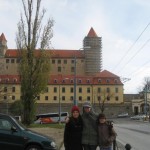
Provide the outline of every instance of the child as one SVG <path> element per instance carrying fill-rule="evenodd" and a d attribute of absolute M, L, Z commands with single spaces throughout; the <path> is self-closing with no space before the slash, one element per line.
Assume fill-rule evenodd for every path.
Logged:
<path fill-rule="evenodd" d="M 112 125 L 107 122 L 106 119 L 105 115 L 103 114 L 99 114 L 98 119 L 98 143 L 100 147 L 100 150 L 112 150 L 112 144 L 115 139 L 117 134 L 115 132 Z"/>
<path fill-rule="evenodd" d="M 83 125 L 81 115 L 80 117 L 80 112 L 78 107 L 77 106 L 73 106 L 71 112 L 71 117 L 69 119 L 68 124 L 67 122 L 65 126 L 64 137 L 64 142 L 65 150 L 83 150 L 81 142 L 82 134 Z"/>

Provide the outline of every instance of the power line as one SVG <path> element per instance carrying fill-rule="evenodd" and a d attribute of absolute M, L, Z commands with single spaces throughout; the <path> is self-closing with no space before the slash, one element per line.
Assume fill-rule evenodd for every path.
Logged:
<path fill-rule="evenodd" d="M 148 39 L 137 52 L 128 60 L 126 64 L 122 67 L 120 71 L 122 71 L 133 58 L 146 46 L 150 40 L 150 39 Z"/>
<path fill-rule="evenodd" d="M 122 62 L 129 52 L 134 46 L 140 38 L 142 35 L 146 30 L 150 24 L 150 22 L 149 22 L 142 32 L 140 34 L 133 44 L 131 45 L 125 54 L 116 65 L 113 69 L 113 71 L 118 67 L 121 62 Z"/>
<path fill-rule="evenodd" d="M 132 76 L 132 74 L 135 74 L 136 76 L 137 73 L 142 71 L 143 70 L 144 70 L 142 67 L 149 63 L 150 63 L 150 60 L 146 61 L 141 67 L 140 65 L 140 69 L 138 68 L 132 72 L 128 74 L 128 76 Z"/>

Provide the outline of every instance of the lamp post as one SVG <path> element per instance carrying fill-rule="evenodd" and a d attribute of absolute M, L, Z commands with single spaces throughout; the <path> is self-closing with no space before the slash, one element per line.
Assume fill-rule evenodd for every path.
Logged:
<path fill-rule="evenodd" d="M 59 124 L 61 124 L 61 82 L 59 82 Z M 70 78 L 68 78 L 63 79 L 66 80 Z"/>
<path fill-rule="evenodd" d="M 60 83 L 59 85 L 59 124 L 61 124 L 61 102 L 60 89 Z"/>
<path fill-rule="evenodd" d="M 76 96 L 76 90 L 77 86 L 76 77 L 76 65 L 77 61 L 76 54 L 74 56 L 74 102 L 73 102 L 75 107 L 76 105 L 77 107 L 78 103 Z M 80 50 L 89 49 L 92 47 L 88 46 L 85 46 L 85 47 L 78 49 Z"/>

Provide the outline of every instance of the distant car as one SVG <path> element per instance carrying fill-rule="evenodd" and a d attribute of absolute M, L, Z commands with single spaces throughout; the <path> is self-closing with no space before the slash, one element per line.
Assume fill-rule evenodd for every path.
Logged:
<path fill-rule="evenodd" d="M 130 117 L 131 119 L 136 120 L 145 119 L 146 117 L 146 115 L 144 114 L 140 114 L 138 115 L 137 115 Z"/>
<path fill-rule="evenodd" d="M 37 133 L 27 129 L 19 122 L 13 117 L 8 115 L 2 114 L 0 114 L 0 145 L 1 149 L 6 150 L 57 150 L 56 144 L 55 143 L 53 139 Z"/>
<path fill-rule="evenodd" d="M 127 113 L 122 113 L 117 116 L 119 118 L 124 118 L 129 116 L 129 114 Z"/>

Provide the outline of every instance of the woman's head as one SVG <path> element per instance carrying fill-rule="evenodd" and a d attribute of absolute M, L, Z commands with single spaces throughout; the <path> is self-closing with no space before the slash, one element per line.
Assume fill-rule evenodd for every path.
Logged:
<path fill-rule="evenodd" d="M 98 122 L 101 123 L 105 123 L 106 122 L 106 118 L 105 114 L 99 114 L 98 118 Z"/>
<path fill-rule="evenodd" d="M 72 115 L 74 118 L 78 118 L 80 114 L 80 111 L 78 106 L 73 106 L 71 110 Z"/>

